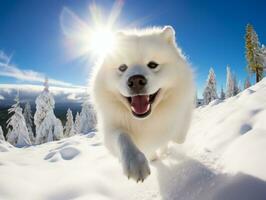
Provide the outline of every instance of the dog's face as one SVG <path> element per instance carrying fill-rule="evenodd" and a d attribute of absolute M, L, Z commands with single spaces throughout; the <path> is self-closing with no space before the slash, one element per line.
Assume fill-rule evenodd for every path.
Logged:
<path fill-rule="evenodd" d="M 134 34 L 118 33 L 118 44 L 115 51 L 104 59 L 103 67 L 109 69 L 105 71 L 108 90 L 112 92 L 117 99 L 122 102 L 125 107 L 138 119 L 148 117 L 156 107 L 164 98 L 170 88 L 175 87 L 180 77 L 185 76 L 184 64 L 184 60 L 177 50 L 174 40 L 174 30 L 170 27 L 166 27 L 155 33 L 150 33 L 138 35 Z"/>

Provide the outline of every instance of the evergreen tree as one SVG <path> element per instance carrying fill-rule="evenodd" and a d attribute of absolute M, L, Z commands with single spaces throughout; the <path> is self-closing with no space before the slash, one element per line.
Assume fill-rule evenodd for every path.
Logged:
<path fill-rule="evenodd" d="M 245 79 L 244 88 L 245 89 L 246 89 L 250 87 L 251 85 L 249 78 L 248 77 Z"/>
<path fill-rule="evenodd" d="M 38 130 L 36 137 L 36 144 L 40 144 L 52 141 L 59 140 L 63 138 L 63 127 L 61 121 L 55 117 L 53 110 L 50 110 L 47 114 L 45 118 L 39 127 Z"/>
<path fill-rule="evenodd" d="M 260 49 L 260 44 L 258 38 L 258 36 L 253 27 L 251 24 L 247 24 L 246 29 L 245 41 L 246 43 L 246 58 L 248 65 L 248 67 L 247 67 L 249 71 L 256 74 L 256 82 L 258 82 L 263 78 L 264 62 L 263 53 L 261 47 Z"/>
<path fill-rule="evenodd" d="M 198 98 L 197 90 L 196 89 L 195 94 L 194 104 L 197 106 Z"/>
<path fill-rule="evenodd" d="M 75 119 L 75 134 L 80 134 L 81 120 L 79 112 L 77 112 Z"/>
<path fill-rule="evenodd" d="M 263 59 L 263 63 L 264 69 L 265 71 L 266 61 L 266 49 L 265 45 L 262 45 L 261 48 L 260 53 L 261 51 L 261 55 Z"/>
<path fill-rule="evenodd" d="M 233 91 L 233 96 L 238 95 L 236 94 L 240 93 L 240 87 L 239 89 L 240 85 L 237 83 L 237 79 L 235 74 L 233 80 L 234 84 Z"/>
<path fill-rule="evenodd" d="M 6 141 L 5 140 L 5 139 L 2 128 L 0 125 L 0 140 Z"/>
<path fill-rule="evenodd" d="M 34 121 L 36 129 L 36 138 L 35 142 L 36 144 L 40 144 L 51 141 L 58 140 L 62 138 L 63 138 L 63 129 L 61 121 L 55 117 L 54 112 L 54 108 L 55 102 L 53 96 L 49 91 L 48 79 L 46 79 L 44 85 L 44 89 L 41 94 L 37 97 L 35 102 L 36 104 L 36 112 L 34 116 Z"/>
<path fill-rule="evenodd" d="M 55 105 L 54 99 L 52 95 L 49 91 L 48 79 L 46 77 L 44 85 L 44 89 L 40 95 L 37 98 L 35 102 L 36 104 L 36 111 L 34 117 L 34 122 L 36 130 L 36 134 L 37 136 L 38 129 L 41 124 L 49 111 L 54 109 L 54 105 Z"/>
<path fill-rule="evenodd" d="M 216 99 L 217 99 L 216 81 L 216 79 L 215 74 L 213 68 L 210 68 L 208 78 L 206 82 L 206 85 L 203 93 L 204 103 L 205 104 L 207 105 L 208 104 L 212 101 Z"/>
<path fill-rule="evenodd" d="M 226 85 L 226 98 L 228 98 L 234 96 L 234 91 L 235 85 L 234 87 L 234 82 L 231 71 L 229 66 L 227 66 L 227 70 Z"/>
<path fill-rule="evenodd" d="M 30 139 L 33 144 L 35 140 L 33 132 L 33 118 L 30 104 L 28 101 L 25 105 L 24 111 L 23 113 L 25 120 L 26 124 L 29 134 Z"/>
<path fill-rule="evenodd" d="M 66 117 L 67 119 L 64 132 L 65 137 L 69 137 L 74 135 L 75 134 L 75 130 L 74 126 L 73 117 L 72 111 L 69 109 L 68 108 Z"/>
<path fill-rule="evenodd" d="M 260 49 L 260 57 L 263 67 L 263 71 L 266 71 L 266 48 L 263 44 Z"/>
<path fill-rule="evenodd" d="M 223 85 L 221 88 L 220 99 L 223 100 L 225 99 L 225 94 L 223 89 Z"/>
<path fill-rule="evenodd" d="M 27 146 L 31 145 L 31 143 L 28 131 L 24 117 L 22 113 L 22 109 L 19 104 L 19 96 L 18 94 L 15 98 L 15 102 L 17 102 L 8 110 L 10 115 L 12 113 L 13 114 L 9 119 L 7 122 L 8 123 L 7 125 L 8 129 L 10 126 L 11 130 L 7 136 L 7 141 L 13 145 L 19 147 Z"/>
<path fill-rule="evenodd" d="M 82 105 L 82 109 L 80 115 L 81 120 L 80 127 L 80 133 L 85 134 L 89 133 L 90 132 L 95 130 L 97 121 L 96 120 L 96 115 L 94 110 L 88 99 L 87 100 L 86 99 Z"/>

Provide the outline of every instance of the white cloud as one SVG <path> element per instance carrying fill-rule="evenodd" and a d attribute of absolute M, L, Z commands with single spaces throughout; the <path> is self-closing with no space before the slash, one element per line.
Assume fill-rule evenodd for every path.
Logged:
<path fill-rule="evenodd" d="M 19 94 L 22 101 L 34 101 L 39 94 L 43 91 L 44 87 L 43 85 L 21 84 L 0 84 L 0 96 L 0 100 L 7 101 L 11 98 L 12 100 L 17 93 L 19 90 Z M 87 98 L 88 93 L 87 88 L 74 87 L 60 86 L 51 86 L 50 85 L 49 90 L 54 96 L 56 100 L 56 102 L 81 102 L 85 99 Z M 1 99 L 2 95 L 3 99 Z"/>
<path fill-rule="evenodd" d="M 36 92 L 40 92 L 43 90 L 44 86 L 40 85 L 22 84 L 0 84 L 0 91 L 2 91 L 9 92 L 13 90 L 26 91 Z M 60 93 L 71 94 L 78 94 L 82 93 L 86 94 L 87 91 L 86 88 L 72 87 L 64 87 L 56 86 L 52 86 L 48 88 L 52 93 L 56 95 Z"/>
<path fill-rule="evenodd" d="M 1 49 L 0 51 L 0 63 L 3 62 L 8 64 L 9 63 L 11 58 L 13 57 L 11 56 L 7 56 Z"/>
<path fill-rule="evenodd" d="M 82 98 L 75 93 L 72 93 L 68 95 L 67 98 L 69 100 L 76 101 L 80 101 Z"/>
<path fill-rule="evenodd" d="M 5 99 L 4 96 L 0 95 L 0 100 L 4 100 Z"/>
<path fill-rule="evenodd" d="M 10 77 L 13 78 L 27 82 L 44 82 L 45 76 L 44 74 L 31 70 L 24 70 L 20 69 L 16 66 L 15 65 L 10 63 L 12 57 L 7 55 L 1 50 L 0 51 L 0 76 Z M 80 87 L 70 83 L 54 79 L 49 79 L 49 84 L 54 85 L 62 86 L 75 87 Z"/>

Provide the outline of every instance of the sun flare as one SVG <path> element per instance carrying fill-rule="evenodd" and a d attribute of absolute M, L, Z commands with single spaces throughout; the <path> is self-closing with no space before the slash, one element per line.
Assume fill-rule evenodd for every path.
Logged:
<path fill-rule="evenodd" d="M 89 39 L 89 43 L 88 43 L 90 50 L 99 56 L 101 55 L 105 55 L 112 52 L 115 49 L 116 45 L 115 33 L 107 28 L 103 27 L 99 28 L 95 29 L 97 30 L 93 30 Z"/>
<path fill-rule="evenodd" d="M 103 18 L 103 16 L 100 8 L 94 4 L 90 5 L 90 14 L 91 16 L 87 22 L 87 20 L 83 20 L 68 8 L 64 8 L 61 14 L 61 26 L 63 31 L 66 36 L 67 40 L 67 49 L 69 52 L 69 59 L 74 59 L 82 57 L 103 57 L 107 54 L 111 53 L 115 48 L 117 43 L 115 37 L 117 19 L 119 18 L 123 3 L 124 2 L 120 0 L 115 2 L 108 18 Z"/>

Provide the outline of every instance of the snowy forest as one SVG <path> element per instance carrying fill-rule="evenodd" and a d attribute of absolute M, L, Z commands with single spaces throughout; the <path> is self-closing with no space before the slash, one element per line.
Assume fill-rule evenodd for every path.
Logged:
<path fill-rule="evenodd" d="M 24 147 L 32 145 L 42 144 L 44 143 L 58 140 L 78 134 L 86 134 L 96 130 L 96 115 L 91 104 L 90 103 L 88 98 L 83 102 L 81 112 L 77 112 L 74 117 L 71 109 L 68 109 L 66 115 L 66 122 L 64 126 L 60 119 L 55 116 L 54 111 L 55 105 L 55 101 L 52 94 L 49 90 L 48 78 L 46 78 L 44 82 L 44 86 L 43 90 L 35 100 L 36 108 L 36 112 L 32 113 L 31 104 L 28 101 L 24 106 L 23 110 L 20 104 L 19 90 L 14 100 L 15 102 L 12 106 L 8 111 L 11 116 L 7 121 L 7 125 L 6 129 L 8 130 L 6 136 L 4 136 L 3 129 L 0 125 L 0 139 L 8 141 L 11 144 L 17 147 Z"/>

